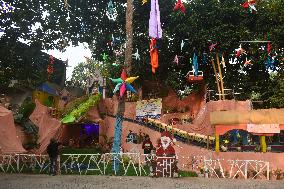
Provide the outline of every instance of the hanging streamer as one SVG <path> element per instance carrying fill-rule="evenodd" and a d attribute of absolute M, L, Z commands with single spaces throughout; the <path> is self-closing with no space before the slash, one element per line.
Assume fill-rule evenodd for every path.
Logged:
<path fill-rule="evenodd" d="M 152 69 L 152 73 L 154 73 L 155 75 L 156 70 L 158 67 L 158 54 L 157 43 L 156 39 L 151 39 L 150 42 L 150 53 L 151 61 Z"/>

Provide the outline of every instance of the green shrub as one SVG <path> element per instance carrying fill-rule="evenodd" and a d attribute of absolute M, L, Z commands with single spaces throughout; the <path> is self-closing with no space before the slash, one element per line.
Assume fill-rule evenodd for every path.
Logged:
<path fill-rule="evenodd" d="M 198 177 L 198 174 L 196 172 L 192 171 L 179 171 L 179 175 L 182 177 Z"/>

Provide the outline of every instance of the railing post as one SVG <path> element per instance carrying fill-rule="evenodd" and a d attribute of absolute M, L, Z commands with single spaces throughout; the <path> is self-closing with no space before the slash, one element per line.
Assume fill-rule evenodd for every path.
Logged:
<path fill-rule="evenodd" d="M 269 162 L 266 162 L 267 166 L 267 180 L 269 180 L 270 172 L 269 173 L 270 169 Z"/>
<path fill-rule="evenodd" d="M 247 179 L 248 168 L 247 170 L 248 166 L 248 161 L 245 160 L 245 171 L 244 169 L 245 173 L 244 172 L 245 179 Z"/>

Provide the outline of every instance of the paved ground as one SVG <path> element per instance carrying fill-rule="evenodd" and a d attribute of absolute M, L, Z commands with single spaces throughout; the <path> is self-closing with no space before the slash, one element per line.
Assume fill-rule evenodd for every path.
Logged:
<path fill-rule="evenodd" d="M 71 175 L 65 176 L 32 175 L 16 174 L 0 174 L 0 189 L 56 189 L 54 188 L 63 189 L 132 189 L 151 189 L 149 188 L 158 189 L 175 189 L 173 188 L 182 189 L 284 189 L 284 181 L 276 181 L 254 180 L 239 180 L 217 179 L 191 178 L 179 178 L 175 179 L 169 178 L 161 178 L 139 177 L 130 177 L 108 176 L 85 176 Z"/>

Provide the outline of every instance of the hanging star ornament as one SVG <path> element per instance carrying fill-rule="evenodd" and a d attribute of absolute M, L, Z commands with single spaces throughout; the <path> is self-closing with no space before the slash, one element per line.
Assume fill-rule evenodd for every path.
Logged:
<path fill-rule="evenodd" d="M 215 48 L 217 45 L 217 43 L 213 44 L 213 42 L 209 47 L 210 52 L 215 49 Z"/>
<path fill-rule="evenodd" d="M 248 60 L 247 57 L 244 63 L 244 66 L 251 65 L 251 63 L 252 65 L 251 60 Z"/>
<path fill-rule="evenodd" d="M 241 43 L 238 49 L 235 49 L 236 53 L 235 55 L 236 57 L 240 57 L 242 54 L 246 54 L 246 51 L 242 48 Z"/>
<path fill-rule="evenodd" d="M 137 59 L 135 60 L 140 60 L 140 56 L 138 51 L 138 47 L 135 54 L 132 54 L 133 58 Z"/>
<path fill-rule="evenodd" d="M 181 52 L 185 44 L 184 40 L 182 40 L 181 43 Z"/>
<path fill-rule="evenodd" d="M 107 61 L 108 59 L 108 55 L 105 53 L 103 53 L 102 56 L 103 61 Z"/>
<path fill-rule="evenodd" d="M 183 13 L 185 14 L 186 10 L 184 5 L 181 0 L 178 0 L 174 8 L 174 11 L 179 10 Z"/>
<path fill-rule="evenodd" d="M 68 0 L 64 0 L 64 5 L 67 10 L 69 10 L 69 7 L 71 7 L 68 2 Z"/>
<path fill-rule="evenodd" d="M 112 0 L 110 0 L 108 3 L 107 7 L 107 11 L 106 14 L 109 19 L 110 20 L 111 20 L 115 21 L 117 17 L 118 16 L 117 11 L 113 4 Z"/>
<path fill-rule="evenodd" d="M 142 0 L 142 5 L 143 5 L 149 1 L 147 0 Z"/>
<path fill-rule="evenodd" d="M 139 78 L 139 76 L 133 77 L 129 77 L 127 78 L 126 72 L 123 68 L 122 74 L 121 72 L 121 77 L 116 79 L 109 78 L 113 81 L 112 82 L 116 84 L 116 85 L 113 91 L 114 94 L 119 91 L 120 98 L 124 96 L 126 91 L 130 91 L 134 93 L 136 93 L 136 90 L 132 87 L 131 83 L 138 78 Z"/>
<path fill-rule="evenodd" d="M 252 14 L 254 10 L 256 13 L 257 10 L 255 6 L 256 3 L 255 0 L 247 0 L 245 3 L 241 4 L 242 7 L 246 9 L 249 9 Z"/>
<path fill-rule="evenodd" d="M 0 15 L 9 13 L 13 13 L 15 9 L 15 7 L 14 7 L 9 3 L 7 3 L 1 0 L 0 3 Z"/>

